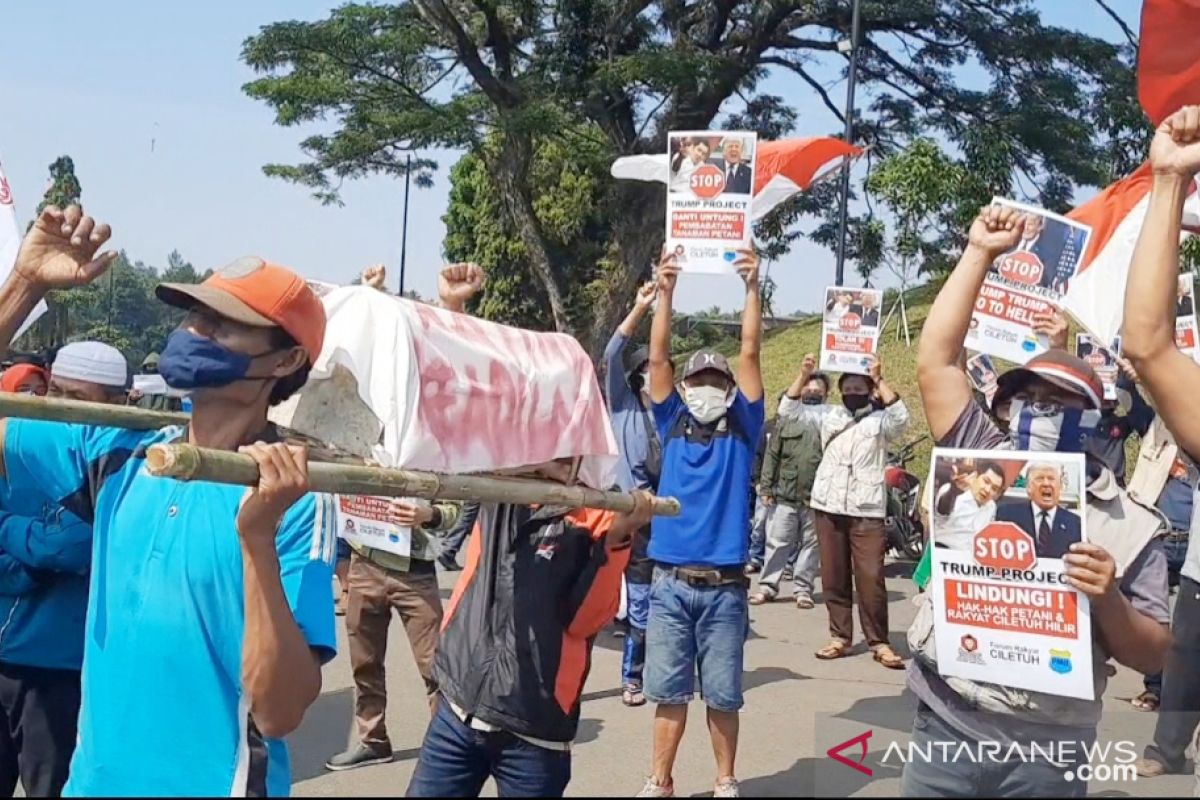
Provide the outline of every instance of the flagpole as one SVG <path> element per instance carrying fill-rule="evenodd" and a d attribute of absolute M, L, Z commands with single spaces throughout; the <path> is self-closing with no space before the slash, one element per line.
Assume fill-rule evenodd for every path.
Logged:
<path fill-rule="evenodd" d="M 411 154 L 406 154 L 405 190 L 403 211 L 402 234 L 399 279 L 399 296 L 404 297 L 407 242 L 408 217 L 411 173 Z"/>
<path fill-rule="evenodd" d="M 849 57 L 847 96 L 845 116 L 845 141 L 849 144 L 853 144 L 853 126 L 857 60 L 860 19 L 860 0 L 853 0 L 852 13 L 851 36 L 848 45 Z M 841 178 L 842 186 L 839 219 L 839 232 L 836 271 L 836 285 L 843 286 L 848 216 L 848 198 L 850 186 L 849 157 L 844 160 L 844 167 Z M 848 43 L 839 41 L 839 50 L 843 49 Z"/>

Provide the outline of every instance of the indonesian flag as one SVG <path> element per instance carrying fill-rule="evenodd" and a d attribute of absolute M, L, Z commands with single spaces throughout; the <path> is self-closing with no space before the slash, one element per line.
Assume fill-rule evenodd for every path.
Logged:
<path fill-rule="evenodd" d="M 761 219 L 777 206 L 838 168 L 834 167 L 819 176 L 820 169 L 835 159 L 860 156 L 864 150 L 841 140 L 829 137 L 809 137 L 759 142 L 757 147 L 752 208 L 753 220 Z M 646 155 L 620 157 L 612 164 L 611 173 L 614 178 L 667 183 L 669 179 L 669 158 L 667 154 Z"/>
<path fill-rule="evenodd" d="M 11 189 L 0 163 L 0 282 L 6 280 L 15 263 L 22 238 L 20 234 Z M 18 336 L 25 332 L 48 308 L 43 300 L 37 306 L 18 331 Z"/>
<path fill-rule="evenodd" d="M 1093 231 L 1087 253 L 1067 292 L 1065 306 L 1081 324 L 1103 341 L 1110 341 L 1119 333 L 1123 317 L 1124 297 L 1133 251 L 1145 218 L 1152 176 L 1147 162 L 1133 173 L 1113 184 L 1067 216 L 1092 227 Z M 1138 63 L 1138 99 L 1154 126 L 1184 105 L 1200 103 L 1200 0 L 1144 0 Z M 1183 216 L 1184 237 L 1200 230 L 1200 204 L 1194 184 L 1186 201 Z"/>
<path fill-rule="evenodd" d="M 1155 127 L 1182 106 L 1200 104 L 1200 0 L 1144 0 L 1141 24 L 1138 60 L 1138 93 L 1140 104 Z"/>

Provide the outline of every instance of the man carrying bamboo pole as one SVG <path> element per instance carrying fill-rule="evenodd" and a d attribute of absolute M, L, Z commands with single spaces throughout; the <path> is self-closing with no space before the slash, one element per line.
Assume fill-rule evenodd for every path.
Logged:
<path fill-rule="evenodd" d="M 630 556 L 633 533 L 650 522 L 651 496 L 638 490 L 633 513 L 489 503 L 481 505 L 478 524 L 469 542 L 465 569 L 448 605 L 434 668 L 441 699 L 422 746 L 420 758 L 407 793 L 411 797 L 476 797 L 489 776 L 495 779 L 500 796 L 561 797 L 571 776 L 571 744 L 577 732 L 583 686 L 588 675 L 593 638 L 614 618 L 619 602 L 621 579 Z M 480 285 L 478 267 L 457 264 L 442 271 L 439 288 L 444 306 L 459 313 Z M 528 468 L 539 478 L 574 485 L 581 458 L 569 457 Z"/>
<path fill-rule="evenodd" d="M 334 654 L 335 632 L 331 593 L 334 514 L 330 497 L 308 494 L 307 452 L 280 444 L 266 418 L 267 409 L 301 387 L 323 340 L 325 320 L 322 304 L 297 275 L 257 259 L 241 259 L 200 285 L 159 286 L 158 297 L 189 312 L 162 352 L 159 369 L 169 385 L 194 392 L 190 427 L 143 432 L 11 419 L 0 423 L 4 476 L 15 490 L 36 486 L 94 527 L 93 563 L 85 637 L 79 738 L 65 795 L 285 795 L 291 781 L 283 737 L 295 729 L 321 689 L 320 666 Z M 17 328 L 49 290 L 84 285 L 98 278 L 112 262 L 116 253 L 96 254 L 112 232 L 75 208 L 45 208 L 24 240 L 11 276 L 0 288 L 0 350 L 7 349 Z M 153 478 L 143 470 L 147 446 L 181 439 L 204 448 L 241 451 L 257 461 L 260 482 L 251 488 Z"/>

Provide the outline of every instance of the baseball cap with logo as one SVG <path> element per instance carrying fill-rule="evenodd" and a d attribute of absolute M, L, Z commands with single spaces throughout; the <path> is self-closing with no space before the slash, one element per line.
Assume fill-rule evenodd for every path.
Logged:
<path fill-rule="evenodd" d="M 999 377 L 992 405 L 993 410 L 999 409 L 1033 378 L 1039 378 L 1085 399 L 1093 409 L 1100 409 L 1103 396 L 1103 384 L 1092 366 L 1087 361 L 1064 351 L 1052 349 L 1033 358 L 1022 367 L 1010 370 Z"/>
<path fill-rule="evenodd" d="M 321 301 L 304 280 L 290 270 L 255 257 L 243 257 L 222 268 L 200 284 L 161 283 L 156 289 L 156 295 L 162 301 L 177 308 L 190 309 L 198 303 L 233 321 L 256 327 L 279 327 L 291 336 L 307 353 L 310 365 L 316 360 L 322 348 L 326 324 L 326 315 Z"/>
<path fill-rule="evenodd" d="M 716 371 L 722 373 L 732 382 L 735 378 L 726 358 L 722 355 L 713 351 L 702 350 L 693 354 L 686 363 L 682 378 L 686 379 L 704 371 Z"/>

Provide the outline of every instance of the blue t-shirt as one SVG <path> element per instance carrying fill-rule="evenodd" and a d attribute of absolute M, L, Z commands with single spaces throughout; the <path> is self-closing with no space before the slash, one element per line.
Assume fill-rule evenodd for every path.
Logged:
<path fill-rule="evenodd" d="M 3 457 L 12 488 L 36 486 L 93 526 L 92 578 L 87 613 L 79 736 L 64 794 L 72 796 L 233 796 L 289 794 L 291 780 L 286 747 L 281 740 L 264 739 L 254 728 L 242 690 L 241 657 L 244 622 L 243 566 L 235 519 L 245 488 L 151 477 L 143 469 L 145 447 L 180 437 L 182 428 L 142 432 L 9 419 Z M 309 494 L 287 511 L 276 539 L 284 592 L 303 635 L 325 662 L 334 655 L 336 642 L 331 579 L 336 537 L 332 497 Z"/>
<path fill-rule="evenodd" d="M 693 418 L 681 398 L 674 392 L 665 402 L 653 404 L 654 416 L 663 449 L 659 495 L 676 497 L 683 506 L 679 517 L 654 517 L 649 555 L 656 562 L 677 566 L 688 565 L 721 567 L 743 565 L 748 557 L 751 476 L 756 446 L 765 421 L 764 400 L 750 402 L 739 390 L 726 416 L 713 425 L 703 426 Z"/>

